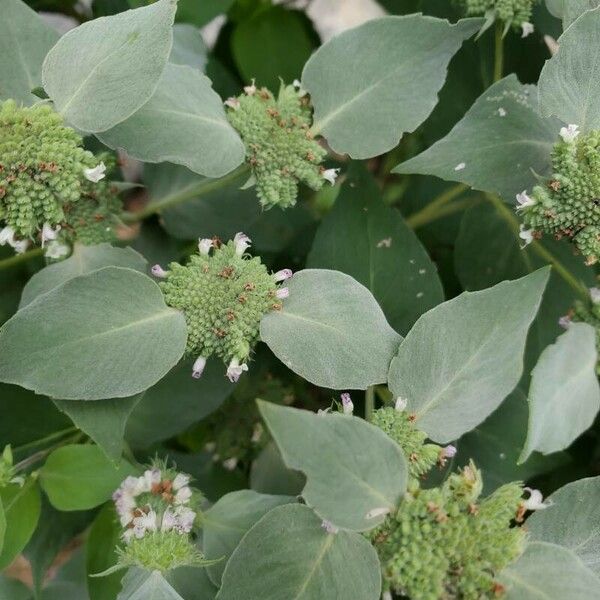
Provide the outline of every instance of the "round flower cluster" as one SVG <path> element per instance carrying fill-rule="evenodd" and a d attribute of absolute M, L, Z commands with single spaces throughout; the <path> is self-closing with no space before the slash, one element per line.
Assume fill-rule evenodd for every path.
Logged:
<path fill-rule="evenodd" d="M 557 239 L 564 237 L 571 239 L 579 251 L 585 256 L 587 264 L 594 264 L 600 256 L 600 131 L 594 131 L 581 136 L 576 125 L 570 125 L 561 129 L 560 135 L 562 139 L 555 144 L 552 154 L 553 175 L 546 184 L 535 186 L 530 197 L 525 191 L 517 195 L 517 211 L 522 214 L 523 222 L 521 237 L 525 241 L 525 245 L 543 233 L 553 234 Z"/>
<path fill-rule="evenodd" d="M 511 26 L 515 29 L 521 29 L 524 37 L 528 35 L 533 31 L 533 27 L 530 22 L 531 20 L 533 6 L 536 0 L 457 0 L 458 5 L 462 8 L 467 17 L 477 17 L 481 16 L 492 17 L 506 23 L 507 28 Z"/>
<path fill-rule="evenodd" d="M 451 475 L 440 488 L 422 489 L 414 479 L 409 485 L 409 489 L 396 512 L 388 516 L 384 522 L 368 534 L 379 555 L 385 589 L 403 595 L 424 600 L 438 600 L 442 598 L 460 598 L 464 600 L 477 600 L 497 597 L 504 591 L 502 586 L 494 577 L 523 552 L 526 541 L 525 531 L 513 524 L 522 522 L 525 511 L 546 508 L 538 491 L 525 488 L 530 497 L 522 499 L 524 488 L 518 483 L 506 484 L 484 499 L 480 499 L 482 488 L 481 474 L 472 462 L 459 472 Z"/>
<path fill-rule="evenodd" d="M 193 369 L 193 376 L 197 378 L 201 376 L 208 357 L 214 354 L 222 358 L 227 365 L 227 376 L 233 382 L 237 381 L 243 372 L 248 370 L 246 362 L 259 337 L 259 328 L 262 317 L 269 312 L 282 309 L 281 300 L 288 296 L 288 289 L 277 284 L 291 277 L 292 271 L 285 269 L 271 275 L 258 257 L 249 257 L 245 252 L 252 242 L 244 233 L 237 233 L 233 241 L 224 244 L 215 239 L 199 239 L 199 254 L 192 256 L 186 266 L 171 262 L 169 272 L 157 265 L 152 268 L 153 275 L 164 280 L 159 283 L 167 304 L 183 312 L 187 323 L 187 354 L 197 357 Z"/>
<path fill-rule="evenodd" d="M 312 121 L 312 113 L 307 95 L 300 89 L 299 85 L 281 86 L 277 100 L 267 88 L 258 89 L 253 84 L 245 87 L 245 93 L 236 98 L 226 100 L 229 121 L 240 134 L 245 145 L 247 160 L 251 167 L 261 205 L 267 208 L 277 205 L 284 209 L 296 203 L 299 182 L 303 182 L 314 190 L 319 190 L 326 180 L 333 184 L 337 173 L 336 169 L 325 170 L 320 164 L 326 156 L 326 150 L 314 140 L 310 128 Z"/>
<path fill-rule="evenodd" d="M 197 564 L 204 558 L 193 543 L 190 537 L 197 514 L 193 508 L 200 502 L 199 494 L 189 487 L 190 477 L 158 463 L 138 477 L 127 477 L 112 496 L 121 525 L 124 529 L 121 537 L 124 543 L 124 548 L 120 549 L 120 566 L 138 566 L 151 570 L 155 569 L 165 571 L 179 566 Z"/>

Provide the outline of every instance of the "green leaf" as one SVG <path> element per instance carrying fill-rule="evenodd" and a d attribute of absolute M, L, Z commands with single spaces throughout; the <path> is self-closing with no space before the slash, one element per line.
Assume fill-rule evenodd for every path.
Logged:
<path fill-rule="evenodd" d="M 136 448 L 146 448 L 155 443 L 169 438 L 199 421 L 217 409 L 232 391 L 234 387 L 225 376 L 225 371 L 221 362 L 215 359 L 208 361 L 200 381 L 191 377 L 193 358 L 182 362 L 169 372 L 162 380 L 142 394 L 132 413 L 126 427 L 126 440 Z"/>
<path fill-rule="evenodd" d="M 445 80 L 448 63 L 464 41 L 481 27 L 481 19 L 467 19 L 452 25 L 447 21 L 417 14 L 403 17 L 390 16 L 371 20 L 360 26 L 336 36 L 316 51 L 306 64 L 302 76 L 302 86 L 310 93 L 315 112 L 313 130 L 322 134 L 335 152 L 348 154 L 354 158 L 367 158 L 382 154 L 396 146 L 404 132 L 412 132 L 426 119 L 437 103 L 437 95 Z"/>
<path fill-rule="evenodd" d="M 58 110 L 71 125 L 86 132 L 102 132 L 127 119 L 148 101 L 155 91 L 168 59 L 172 44 L 172 25 L 177 4 L 175 0 L 161 0 L 149 6 L 89 21 L 66 33 L 46 56 L 42 71 L 43 86 Z"/>
<path fill-rule="evenodd" d="M 129 569 L 123 578 L 122 583 L 122 590 L 118 595 L 116 600 L 184 600 L 172 587 L 159 571 L 148 571 L 135 567 Z"/>
<path fill-rule="evenodd" d="M 282 311 L 270 313 L 263 318 L 261 324 L 261 338 L 287 367 L 315 385 L 335 389 L 363 389 L 385 381 L 389 364 L 402 338 L 389 326 L 381 309 L 369 291 L 351 277 L 337 271 L 309 269 L 295 274 L 288 284 L 289 298 L 284 301 Z"/>
<path fill-rule="evenodd" d="M 443 290 L 436 269 L 416 235 L 405 223 L 399 211 L 385 205 L 375 181 L 361 165 L 351 167 L 332 211 L 325 217 L 317 232 L 307 263 L 310 268 L 327 268 L 341 271 L 353 277 L 371 291 L 383 310 L 388 321 L 396 331 L 405 334 L 421 314 L 443 301 Z"/>
<path fill-rule="evenodd" d="M 4 541 L 0 553 L 0 570 L 9 566 L 25 547 L 33 534 L 39 520 L 41 507 L 39 489 L 36 481 L 32 478 L 28 478 L 24 485 L 10 484 L 0 490 L 0 502 L 3 507 L 6 524 L 4 535 Z"/>
<path fill-rule="evenodd" d="M 57 287 L 63 283 L 77 276 L 89 273 L 103 267 L 112 266 L 126 267 L 145 273 L 148 267 L 146 261 L 141 255 L 131 248 L 124 249 L 113 247 L 108 243 L 91 246 L 75 245 L 72 255 L 66 260 L 50 265 L 33 275 L 24 288 L 19 308 L 27 306 L 37 297 Z"/>
<path fill-rule="evenodd" d="M 211 82 L 205 75 L 186 65 L 168 64 L 152 98 L 132 116 L 115 127 L 96 136 L 110 148 L 122 148 L 132 157 L 147 162 L 169 162 L 184 165 L 193 171 L 209 177 L 219 177 L 233 170 L 244 161 L 245 150 L 240 137 L 227 120 L 221 98 L 213 91 Z"/>
<path fill-rule="evenodd" d="M 160 288 L 150 278 L 136 271 L 119 267 L 108 267 L 67 281 L 22 309 L 0 329 L 0 346 L 7 348 L 0 357 L 0 377 L 3 381 L 20 385 L 36 392 L 63 399 L 91 400 L 131 396 L 148 388 L 162 378 L 174 365 L 184 352 L 187 334 L 184 315 L 166 306 Z"/>
<path fill-rule="evenodd" d="M 140 400 L 140 394 L 130 397 L 104 400 L 100 402 L 54 400 L 55 405 L 68 416 L 79 429 L 83 431 L 101 448 L 108 458 L 114 462 L 118 462 L 121 458 L 126 425 L 129 417 Z"/>
<path fill-rule="evenodd" d="M 20 581 L 1 575 L 0 576 L 0 598 L 8 600 L 31 600 L 32 598 L 31 590 L 24 584 Z"/>
<path fill-rule="evenodd" d="M 191 23 L 199 27 L 203 26 L 219 15 L 227 12 L 235 0 L 202 0 L 202 3 L 197 0 L 179 0 L 176 18 L 177 22 L 182 22 Z M 141 0 L 135 0 L 137 3 Z"/>
<path fill-rule="evenodd" d="M 267 494 L 300 495 L 305 483 L 305 477 L 300 473 L 287 468 L 284 463 L 276 444 L 271 441 L 266 445 L 252 464 L 250 474 L 250 487 L 257 492 Z"/>
<path fill-rule="evenodd" d="M 597 45 L 590 47 L 590 41 L 596 38 L 600 22 L 600 7 L 583 15 L 568 28 L 559 39 L 559 51 L 545 63 L 539 78 L 539 100 L 542 114 L 556 116 L 566 123 L 577 124 L 584 133 L 600 128 L 600 61 L 597 56 L 600 51 Z"/>
<path fill-rule="evenodd" d="M 413 173 L 433 175 L 446 180 L 462 182 L 480 190 L 499 194 L 506 200 L 512 203 L 517 193 L 529 188 L 537 182 L 534 172 L 540 175 L 548 175 L 551 169 L 550 155 L 553 145 L 557 141 L 561 123 L 555 119 L 544 119 L 538 114 L 535 85 L 521 85 L 515 75 L 510 75 L 492 86 L 480 97 L 448 135 L 420 154 L 397 166 L 392 172 L 406 174 Z"/>
<path fill-rule="evenodd" d="M 278 90 L 280 83 L 280 79 L 287 83 L 299 78 L 305 63 L 312 53 L 313 46 L 309 33 L 307 20 L 301 12 L 288 10 L 280 6 L 274 6 L 264 10 L 259 11 L 253 16 L 240 22 L 234 30 L 231 39 L 231 51 L 237 67 L 245 80 L 249 81 L 255 78 L 258 84 L 263 85 L 273 90 Z"/>
<path fill-rule="evenodd" d="M 300 505 L 286 505 L 274 509 L 268 513 L 246 534 L 228 562 L 223 578 L 223 585 L 217 596 L 217 600 L 242 600 L 264 598 L 271 600 L 322 600 L 326 598 L 342 598 L 346 600 L 378 600 L 381 587 L 381 579 L 379 563 L 375 550 L 364 537 L 354 532 L 341 531 L 336 534 L 328 534 L 321 525 L 321 520 L 308 507 Z"/>
<path fill-rule="evenodd" d="M 94 445 L 68 445 L 59 448 L 51 453 L 40 471 L 40 482 L 50 501 L 55 508 L 62 511 L 71 511 L 84 510 L 96 507 L 110 498 L 113 493 L 127 476 L 137 474 L 136 469 L 124 460 L 117 467 L 110 461 L 99 447 Z"/>
<path fill-rule="evenodd" d="M 208 560 L 222 560 L 206 567 L 210 579 L 216 586 L 220 588 L 222 576 L 229 558 L 238 545 L 242 538 L 253 525 L 268 512 L 277 506 L 292 503 L 296 500 L 289 496 L 280 496 L 260 494 L 251 490 L 242 490 L 225 495 L 207 511 L 203 515 L 202 519 L 203 541 L 203 550 Z"/>
<path fill-rule="evenodd" d="M 501 583 L 507 587 L 506 600 L 581 600 L 598 600 L 600 596 L 600 580 L 569 550 L 556 545 L 540 542 L 534 542 L 528 544 L 524 553 L 516 562 L 502 571 L 498 578 Z"/>
<path fill-rule="evenodd" d="M 4 539 L 6 530 L 6 520 L 3 505 L 0 497 L 0 555 L 1 555 L 4 543 Z"/>
<path fill-rule="evenodd" d="M 186 600 L 214 600 L 218 590 L 209 579 L 206 568 L 188 567 L 181 567 L 168 572 L 168 581 L 177 592 Z"/>
<path fill-rule="evenodd" d="M 36 13 L 20 0 L 2 0 L 2 17 L 0 24 L 0 100 L 12 99 L 19 103 L 30 105 L 40 100 L 30 92 L 41 85 L 41 66 L 46 54 L 59 38 L 58 33 L 44 22 Z"/>
<path fill-rule="evenodd" d="M 524 462 L 534 450 L 547 454 L 567 448 L 574 440 L 591 426 L 600 408 L 600 391 L 596 371 L 597 357 L 595 328 L 583 323 L 572 323 L 567 331 L 560 336 L 555 344 L 549 346 L 545 349 L 533 371 L 529 394 L 530 415 L 527 439 L 519 461 Z"/>
<path fill-rule="evenodd" d="M 564 2 L 564 6 L 562 18 L 563 18 L 563 28 L 566 29 L 580 16 L 585 12 L 597 8 L 600 4 L 600 0 L 569 0 Z"/>
<path fill-rule="evenodd" d="M 323 518 L 342 528 L 360 531 L 371 529 L 381 522 L 385 515 L 366 516 L 371 510 L 379 508 L 394 509 L 407 487 L 407 468 L 404 456 L 399 446 L 378 428 L 357 417 L 338 414 L 320 414 L 258 401 L 260 411 L 281 452 L 284 461 L 289 468 L 301 471 L 307 476 L 307 482 L 302 494 L 307 503 Z"/>
<path fill-rule="evenodd" d="M 204 72 L 206 65 L 208 51 L 202 37 L 200 30 L 192 25 L 181 23 L 175 25 L 173 29 L 173 45 L 169 59 L 170 62 L 177 65 L 186 65 Z M 182 6 L 180 1 L 179 6 Z"/>
<path fill-rule="evenodd" d="M 544 268 L 518 280 L 500 283 L 492 288 L 477 292 L 467 292 L 431 310 L 420 318 L 400 346 L 398 354 L 392 361 L 389 376 L 389 386 L 394 396 L 407 398 L 408 410 L 416 415 L 418 427 L 427 433 L 430 438 L 439 443 L 451 441 L 475 427 L 497 408 L 502 401 L 515 387 L 521 377 L 527 331 L 537 312 L 549 275 L 549 268 Z"/>
<path fill-rule="evenodd" d="M 566 547 L 579 557 L 582 562 L 599 577 L 600 575 L 600 511 L 598 507 L 598 499 L 600 495 L 600 477 L 594 477 L 571 482 L 552 494 L 545 502 L 552 504 L 547 509 L 535 512 L 527 520 L 527 529 L 532 540 L 551 543 Z"/>

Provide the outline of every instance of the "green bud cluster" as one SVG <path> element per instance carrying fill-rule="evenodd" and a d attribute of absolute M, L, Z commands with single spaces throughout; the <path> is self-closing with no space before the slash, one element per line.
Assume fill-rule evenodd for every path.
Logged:
<path fill-rule="evenodd" d="M 531 21 L 533 6 L 536 0 L 457 0 L 458 5 L 463 9 L 465 16 L 470 17 L 476 17 L 488 15 L 491 11 L 497 19 L 516 29 L 520 28 L 522 23 Z"/>
<path fill-rule="evenodd" d="M 286 209 L 296 203 L 299 182 L 304 183 L 314 190 L 318 190 L 324 185 L 323 168 L 320 164 L 326 156 L 326 150 L 314 140 L 311 132 L 312 114 L 308 97 L 293 86 L 286 86 L 282 84 L 277 99 L 266 88 L 256 89 L 253 85 L 246 88 L 248 92 L 228 101 L 228 118 L 235 129 L 239 132 L 246 147 L 247 160 L 251 167 L 256 183 L 257 194 L 263 207 L 270 208 L 276 205 Z"/>
<path fill-rule="evenodd" d="M 435 464 L 443 461 L 442 447 L 431 443 L 426 443 L 427 435 L 415 427 L 413 418 L 408 412 L 396 410 L 392 407 L 384 407 L 373 412 L 371 423 L 380 428 L 400 446 L 408 460 L 409 473 L 411 477 L 418 478 L 428 473 Z"/>
<path fill-rule="evenodd" d="M 13 459 L 12 451 L 10 445 L 6 445 L 0 457 L 0 490 L 7 485 L 12 481 L 14 476 Z"/>
<path fill-rule="evenodd" d="M 240 247 L 238 241 L 230 241 L 226 244 L 216 243 L 212 253 L 208 250 L 191 256 L 186 266 L 175 263 L 170 263 L 170 270 L 161 275 L 164 279 L 160 283 L 167 304 L 184 313 L 188 329 L 187 354 L 207 358 L 213 354 L 223 359 L 227 363 L 231 361 L 245 362 L 259 337 L 259 325 L 263 316 L 272 310 L 281 310 L 282 305 L 277 296 L 278 287 L 275 277 L 269 273 L 258 257 L 251 258 L 244 252 L 245 246 Z"/>
<path fill-rule="evenodd" d="M 496 575 L 522 553 L 526 540 L 525 532 L 522 528 L 513 526 L 513 521 L 523 513 L 522 486 L 518 482 L 502 486 L 486 499 L 480 499 L 482 487 L 481 473 L 471 462 L 461 471 L 450 476 L 442 486 L 431 489 L 422 489 L 414 479 L 396 513 L 389 515 L 382 524 L 368 533 L 379 555 L 385 588 L 413 599 L 426 600 L 452 599 L 473 600 L 499 597 L 504 588 L 495 580 Z"/>
<path fill-rule="evenodd" d="M 0 220 L 15 231 L 16 238 L 32 238 L 47 222 L 51 227 L 59 224 L 65 219 L 64 206 L 78 201 L 81 195 L 85 168 L 93 168 L 97 162 L 93 155 L 81 147 L 82 139 L 76 131 L 63 125 L 62 117 L 47 105 L 20 108 L 12 99 L 0 104 Z"/>
<path fill-rule="evenodd" d="M 552 154 L 553 175 L 547 183 L 535 186 L 531 194 L 533 202 L 519 208 L 523 216 L 523 224 L 532 229 L 535 234 L 547 233 L 552 234 L 558 239 L 565 237 L 571 239 L 580 252 L 585 256 L 587 264 L 594 264 L 600 256 L 600 131 L 594 131 L 569 141 L 560 140 L 554 146 Z"/>

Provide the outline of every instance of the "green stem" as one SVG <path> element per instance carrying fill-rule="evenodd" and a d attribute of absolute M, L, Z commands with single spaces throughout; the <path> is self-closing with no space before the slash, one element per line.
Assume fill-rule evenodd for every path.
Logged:
<path fill-rule="evenodd" d="M 367 388 L 365 395 L 365 420 L 371 421 L 373 413 L 375 409 L 375 386 L 371 386 Z"/>
<path fill-rule="evenodd" d="M 447 189 L 441 194 L 419 211 L 409 216 L 406 221 L 411 228 L 416 229 L 438 218 L 439 211 L 455 198 L 464 192 L 468 187 L 463 184 L 457 184 Z"/>
<path fill-rule="evenodd" d="M 43 255 L 45 249 L 39 248 L 36 248 L 20 254 L 16 254 L 6 259 L 0 260 L 0 270 L 1 270 L 13 267 L 28 261 L 32 259 Z"/>
<path fill-rule="evenodd" d="M 494 83 L 502 79 L 503 72 L 504 52 L 504 48 L 503 31 L 504 27 L 501 20 L 497 20 L 495 26 L 495 44 L 494 67 L 493 83 Z"/>
<path fill-rule="evenodd" d="M 73 426 L 66 429 L 55 432 L 44 437 L 14 448 L 12 450 L 16 453 L 48 443 L 54 441 L 67 435 L 79 431 L 76 427 Z"/>
<path fill-rule="evenodd" d="M 139 211 L 131 213 L 126 213 L 121 217 L 125 223 L 132 223 L 140 221 L 150 216 L 189 200 L 229 186 L 245 173 L 249 172 L 249 166 L 244 164 L 220 179 L 204 179 L 178 192 L 151 203 L 143 209 Z"/>

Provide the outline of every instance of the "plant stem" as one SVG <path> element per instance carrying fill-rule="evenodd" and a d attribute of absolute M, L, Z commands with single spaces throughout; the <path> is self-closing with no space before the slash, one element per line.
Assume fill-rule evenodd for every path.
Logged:
<path fill-rule="evenodd" d="M 457 184 L 447 189 L 441 194 L 419 211 L 409 216 L 406 221 L 411 228 L 416 229 L 438 218 L 438 214 L 441 209 L 455 198 L 464 192 L 468 187 L 463 184 Z"/>
<path fill-rule="evenodd" d="M 371 386 L 367 388 L 365 395 L 365 420 L 371 421 L 372 415 L 375 409 L 375 386 Z"/>
<path fill-rule="evenodd" d="M 504 54 L 503 25 L 502 21 L 497 20 L 495 24 L 495 43 L 494 66 L 494 70 L 493 81 L 494 83 L 502 79 L 503 71 Z"/>
<path fill-rule="evenodd" d="M 72 426 L 66 429 L 51 433 L 43 438 L 38 439 L 20 446 L 13 448 L 13 452 L 19 452 L 42 445 L 46 443 L 51 442 L 62 437 L 66 436 L 67 434 L 74 433 L 78 431 L 77 427 Z"/>
<path fill-rule="evenodd" d="M 249 171 L 248 165 L 244 164 L 233 171 L 218 179 L 203 179 L 196 183 L 173 194 L 151 203 L 141 210 L 136 212 L 124 213 L 122 220 L 126 223 L 132 223 L 140 221 L 165 209 L 170 208 L 184 202 L 226 187 L 230 185 L 244 174 Z"/>
<path fill-rule="evenodd" d="M 13 267 L 32 259 L 43 255 L 44 250 L 41 248 L 35 248 L 20 254 L 15 254 L 15 255 L 2 260 L 0 260 L 0 270 L 1 270 Z"/>

